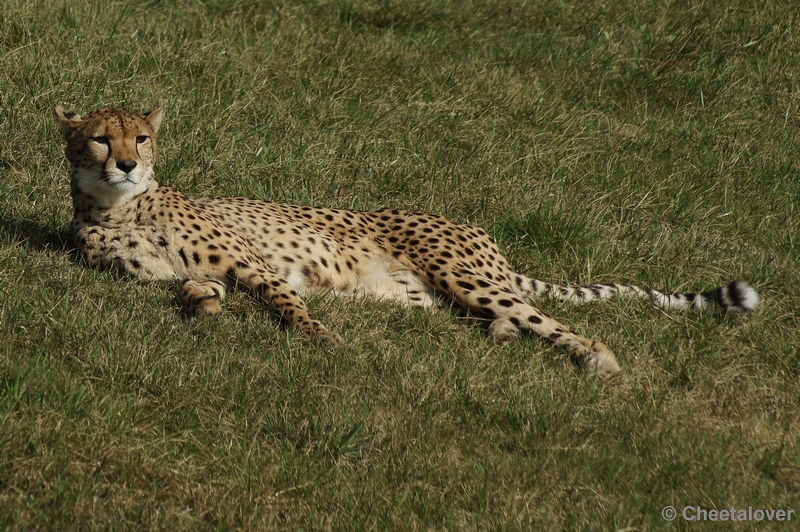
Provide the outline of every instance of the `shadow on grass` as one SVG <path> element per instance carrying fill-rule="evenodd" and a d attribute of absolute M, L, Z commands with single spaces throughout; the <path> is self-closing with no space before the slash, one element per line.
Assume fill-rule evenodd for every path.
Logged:
<path fill-rule="evenodd" d="M 9 219 L 0 217 L 0 240 L 12 242 L 16 241 L 29 246 L 33 249 L 40 251 L 54 250 L 68 255 L 73 258 L 75 256 L 70 229 L 66 228 L 56 231 L 35 221 Z"/>

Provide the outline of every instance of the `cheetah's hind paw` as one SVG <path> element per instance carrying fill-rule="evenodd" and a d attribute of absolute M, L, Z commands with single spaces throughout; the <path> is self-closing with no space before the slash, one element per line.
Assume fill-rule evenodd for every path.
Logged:
<path fill-rule="evenodd" d="M 621 373 L 621 369 L 617 362 L 613 353 L 601 342 L 594 342 L 587 357 L 584 362 L 584 367 L 588 376 L 609 379 Z"/>
<path fill-rule="evenodd" d="M 323 345 L 328 345 L 332 347 L 336 347 L 340 345 L 343 340 L 339 334 L 328 331 L 317 334 L 313 340 Z"/>

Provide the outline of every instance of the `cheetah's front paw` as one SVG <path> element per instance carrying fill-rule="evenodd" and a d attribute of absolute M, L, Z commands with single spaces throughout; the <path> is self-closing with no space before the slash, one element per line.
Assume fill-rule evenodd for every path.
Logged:
<path fill-rule="evenodd" d="M 215 316 L 222 313 L 221 301 L 225 294 L 225 289 L 223 284 L 215 280 L 203 281 L 196 281 L 190 280 L 185 282 L 181 296 L 186 311 L 190 316 L 198 318 L 203 318 Z"/>

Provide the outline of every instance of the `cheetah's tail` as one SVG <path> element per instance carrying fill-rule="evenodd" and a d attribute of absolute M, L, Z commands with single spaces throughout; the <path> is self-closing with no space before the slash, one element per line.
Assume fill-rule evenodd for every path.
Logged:
<path fill-rule="evenodd" d="M 651 289 L 644 289 L 630 284 L 602 284 L 583 286 L 563 286 L 551 284 L 518 275 L 515 278 L 515 288 L 520 296 L 532 299 L 544 296 L 574 303 L 580 303 L 617 297 L 633 297 L 648 298 L 654 301 L 658 307 L 673 310 L 693 310 L 740 314 L 745 314 L 759 305 L 760 298 L 756 290 L 743 281 L 735 281 L 726 286 L 699 293 L 666 293 Z"/>

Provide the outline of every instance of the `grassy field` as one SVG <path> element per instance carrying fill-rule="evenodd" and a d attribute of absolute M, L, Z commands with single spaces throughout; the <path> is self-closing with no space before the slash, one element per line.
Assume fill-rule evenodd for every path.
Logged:
<path fill-rule="evenodd" d="M 584 1 L 356 0 L 308 1 L 156 0 L 114 2 L 2 0 L 0 15 L 0 529 L 438 529 L 689 529 L 691 522 L 663 519 L 662 507 L 794 509 L 797 522 L 800 499 L 800 232 L 800 15 L 793 1 Z M 311 346 L 245 293 L 232 296 L 221 319 L 195 323 L 181 316 L 176 287 L 141 284 L 75 263 L 67 230 L 72 210 L 61 133 L 51 111 L 56 103 L 82 113 L 105 105 L 143 112 L 162 105 L 167 115 L 160 137 L 159 181 L 191 194 L 235 195 L 353 209 L 392 207 L 434 211 L 488 229 L 519 271 L 543 280 L 570 283 L 625 282 L 671 290 L 707 289 L 737 278 L 753 283 L 764 303 L 752 316 L 726 317 L 662 312 L 643 300 L 574 307 L 544 300 L 540 306 L 559 320 L 614 349 L 625 374 L 609 384 L 587 379 L 561 351 L 531 336 L 497 348 L 474 326 L 454 316 L 377 303 L 311 299 L 311 311 L 346 340 L 337 350 Z M 790 530 L 793 524 L 760 522 L 738 528 Z"/>

